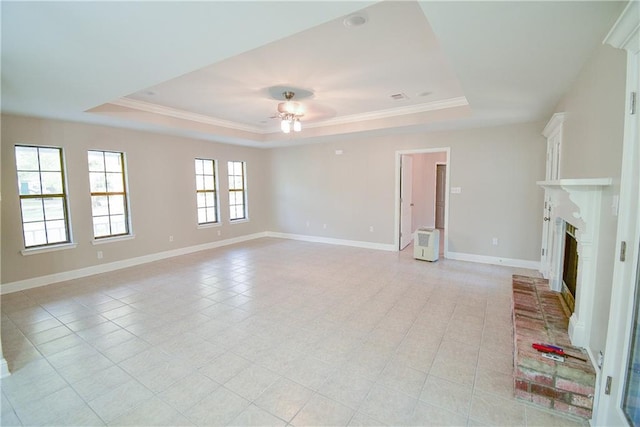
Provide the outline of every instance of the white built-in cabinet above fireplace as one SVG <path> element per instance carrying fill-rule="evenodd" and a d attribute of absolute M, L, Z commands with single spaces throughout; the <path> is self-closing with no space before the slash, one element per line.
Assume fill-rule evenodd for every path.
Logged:
<path fill-rule="evenodd" d="M 575 302 L 575 310 L 570 319 L 569 334 L 573 345 L 586 347 L 591 328 L 591 320 L 595 302 L 596 270 L 602 206 L 602 191 L 612 184 L 612 178 L 595 178 L 591 179 L 562 179 L 550 181 L 538 181 L 537 184 L 545 189 L 545 198 L 551 204 L 548 217 L 544 219 L 550 221 L 552 241 L 547 243 L 551 264 L 549 279 L 551 290 L 560 291 L 562 286 L 562 269 L 564 254 L 564 237 L 567 223 L 572 225 L 577 229 L 576 236 L 578 247 L 578 266 Z"/>

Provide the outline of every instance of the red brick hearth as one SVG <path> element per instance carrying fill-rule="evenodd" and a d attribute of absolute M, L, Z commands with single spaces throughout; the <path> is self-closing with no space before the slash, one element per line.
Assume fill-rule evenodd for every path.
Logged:
<path fill-rule="evenodd" d="M 592 414 L 595 379 L 595 371 L 586 353 L 582 348 L 571 346 L 568 334 L 568 318 L 562 306 L 560 294 L 549 289 L 548 281 L 544 279 L 513 275 L 513 310 L 515 347 L 514 356 L 514 377 L 516 398 L 568 414 L 590 419 Z M 561 347 L 569 354 L 573 354 L 588 360 L 584 361 L 566 357 L 564 362 L 559 362 L 542 357 L 542 353 L 531 347 L 533 343 L 546 343 Z"/>

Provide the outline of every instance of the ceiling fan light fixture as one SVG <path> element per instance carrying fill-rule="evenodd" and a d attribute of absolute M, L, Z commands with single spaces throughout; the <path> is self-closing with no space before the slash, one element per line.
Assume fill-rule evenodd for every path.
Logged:
<path fill-rule="evenodd" d="M 293 129 L 294 132 L 300 132 L 302 128 L 300 118 L 304 115 L 304 111 L 302 105 L 292 100 L 295 94 L 293 91 L 284 91 L 283 95 L 286 101 L 278 104 L 278 115 L 281 119 L 281 128 L 282 132 L 288 134 Z"/>

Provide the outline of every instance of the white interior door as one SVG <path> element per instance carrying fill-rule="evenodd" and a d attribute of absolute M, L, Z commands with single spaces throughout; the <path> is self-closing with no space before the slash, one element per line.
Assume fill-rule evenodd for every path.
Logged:
<path fill-rule="evenodd" d="M 400 207 L 400 238 L 399 249 L 402 250 L 410 244 L 413 238 L 412 221 L 412 211 L 413 207 L 412 198 L 412 177 L 413 173 L 412 162 L 412 157 L 409 155 L 402 155 L 401 158 Z"/>

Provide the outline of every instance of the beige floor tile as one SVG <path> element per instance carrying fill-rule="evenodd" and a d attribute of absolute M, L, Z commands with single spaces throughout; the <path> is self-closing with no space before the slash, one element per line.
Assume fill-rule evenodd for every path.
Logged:
<path fill-rule="evenodd" d="M 97 398 L 115 388 L 132 380 L 132 377 L 124 371 L 119 366 L 112 366 L 105 369 L 95 372 L 90 376 L 77 382 L 72 383 L 72 386 L 77 393 L 86 401 L 91 401 Z"/>
<path fill-rule="evenodd" d="M 363 402 L 358 410 L 373 418 L 390 425 L 397 424 L 399 420 L 403 420 L 409 415 L 413 413 L 417 403 L 417 399 L 395 390 L 388 389 L 379 385 L 375 385 L 371 390 Z"/>
<path fill-rule="evenodd" d="M 248 400 L 253 401 L 257 398 L 271 385 L 281 378 L 281 376 L 271 371 L 256 364 L 252 364 L 245 369 L 241 371 L 235 376 L 225 383 L 225 387 L 226 387 Z"/>
<path fill-rule="evenodd" d="M 512 399 L 507 399 L 494 395 L 478 391 L 473 394 L 469 415 L 469 419 L 484 423 L 491 425 L 499 425 L 522 426 L 526 425 L 525 414 L 525 405 Z"/>
<path fill-rule="evenodd" d="M 170 406 L 163 401 L 156 397 L 152 397 L 110 422 L 108 424 L 114 426 L 139 426 L 143 425 L 148 426 L 191 426 L 194 424 Z"/>
<path fill-rule="evenodd" d="M 131 380 L 110 390 L 91 401 L 87 402 L 90 406 L 102 420 L 108 423 L 130 410 L 140 403 L 152 397 L 153 393 L 136 381 Z"/>
<path fill-rule="evenodd" d="M 352 417 L 354 410 L 348 407 L 321 395 L 316 394 L 311 398 L 292 420 L 290 424 L 294 426 L 335 426 L 346 425 Z"/>
<path fill-rule="evenodd" d="M 197 372 L 194 372 L 189 375 L 174 383 L 169 386 L 157 396 L 180 412 L 183 413 L 198 403 L 207 396 L 220 387 L 219 384 L 207 377 Z"/>
<path fill-rule="evenodd" d="M 413 426 L 466 426 L 467 421 L 466 417 L 439 407 L 422 402 L 418 402 L 414 411 L 411 415 L 402 420 L 399 424 Z"/>
<path fill-rule="evenodd" d="M 514 397 L 514 392 L 513 388 L 514 384 L 513 373 L 505 373 L 483 368 L 478 368 L 476 372 L 475 386 L 475 390 L 479 390 L 485 392 L 494 394 L 508 399 Z"/>
<path fill-rule="evenodd" d="M 252 363 L 250 361 L 232 352 L 227 352 L 212 360 L 207 364 L 200 368 L 199 372 L 217 382 L 221 384 L 225 383 L 245 369 Z"/>
<path fill-rule="evenodd" d="M 576 427 L 587 427 L 590 425 L 587 420 L 574 418 L 569 416 L 563 416 L 557 413 L 553 413 L 540 409 L 535 408 L 531 406 L 526 406 L 525 410 L 526 414 L 526 422 L 528 427 L 546 426 L 549 427 L 569 427 L 573 426 Z"/>
<path fill-rule="evenodd" d="M 311 390 L 286 378 L 281 378 L 264 391 L 254 402 L 256 405 L 270 413 L 288 422 L 293 418 L 314 393 Z"/>
<path fill-rule="evenodd" d="M 246 426 L 264 426 L 283 427 L 288 424 L 283 420 L 252 404 L 244 410 L 233 420 L 229 424 L 229 426 L 239 426 L 237 427 Z"/>
<path fill-rule="evenodd" d="M 430 375 L 427 379 L 423 390 L 420 396 L 420 400 L 435 406 L 457 413 L 466 417 L 468 415 L 473 389 L 471 385 L 464 385 L 456 383 Z"/>
<path fill-rule="evenodd" d="M 399 362 L 391 361 L 385 368 L 378 379 L 378 383 L 388 388 L 394 389 L 416 398 L 419 397 L 425 381 L 427 374 L 421 371 L 415 369 L 405 364 Z"/>
<path fill-rule="evenodd" d="M 353 416 L 351 420 L 349 421 L 348 426 L 357 427 L 380 426 L 387 425 L 379 421 L 375 420 L 367 415 L 360 412 L 356 412 Z"/>
<path fill-rule="evenodd" d="M 220 387 L 189 409 L 183 413 L 194 424 L 200 426 L 225 425 L 231 422 L 243 411 L 249 406 L 250 402 L 227 389 L 223 387 Z"/>
<path fill-rule="evenodd" d="M 25 425 L 44 425 L 63 416 L 68 413 L 79 409 L 85 406 L 85 403 L 72 388 L 67 386 L 36 401 L 31 402 L 23 406 L 16 405 L 14 408 L 21 422 Z"/>
<path fill-rule="evenodd" d="M 319 393 L 356 410 L 374 385 L 373 381 L 356 374 L 348 369 L 343 369 L 333 373 L 319 389 Z"/>

